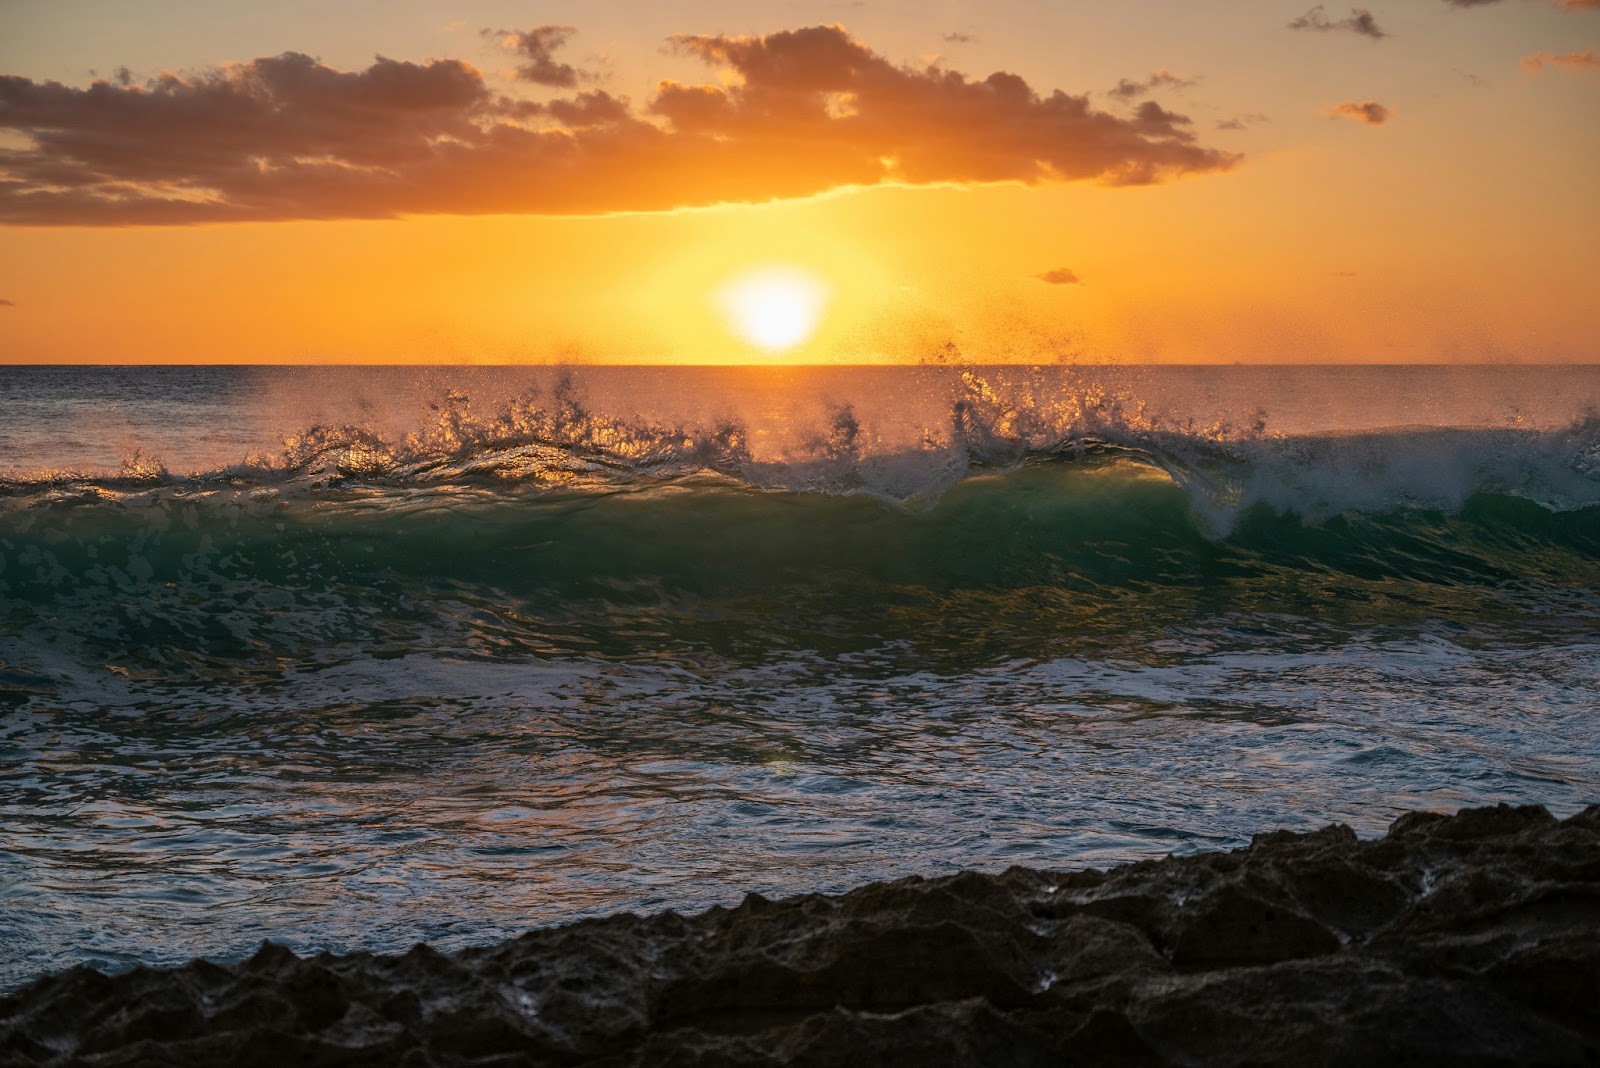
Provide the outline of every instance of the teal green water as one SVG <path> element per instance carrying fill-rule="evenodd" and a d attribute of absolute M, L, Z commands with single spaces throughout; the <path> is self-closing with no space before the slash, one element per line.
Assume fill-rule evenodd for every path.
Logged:
<path fill-rule="evenodd" d="M 1208 429 L 1129 415 L 1132 406 L 1014 405 L 966 381 L 937 433 L 898 437 L 837 402 L 789 451 L 762 451 L 759 421 L 669 425 L 613 417 L 545 391 L 468 420 L 461 399 L 435 405 L 433 430 L 405 435 L 352 423 L 304 427 L 267 455 L 224 441 L 225 462 L 175 475 L 147 454 L 100 474 L 71 459 L 0 482 L 0 985 L 84 961 L 104 967 L 246 953 L 263 936 L 305 947 L 398 949 L 422 937 L 453 946 L 614 909 L 694 908 L 743 894 L 843 888 L 873 877 L 1021 863 L 1067 868 L 1240 843 L 1261 828 L 1347 822 L 1369 833 L 1403 809 L 1508 800 L 1573 810 L 1600 796 L 1600 433 L 1595 422 L 1322 430 Z M 18 450 L 67 452 L 60 381 L 41 374 L 14 407 L 39 421 Z M 136 413 L 179 402 L 135 371 L 110 371 L 133 381 L 116 402 Z M 222 374 L 190 388 L 219 411 L 240 382 Z"/>

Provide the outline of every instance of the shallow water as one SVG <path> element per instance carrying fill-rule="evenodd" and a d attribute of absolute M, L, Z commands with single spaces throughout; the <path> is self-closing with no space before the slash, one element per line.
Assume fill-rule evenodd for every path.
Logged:
<path fill-rule="evenodd" d="M 246 954 L 264 936 L 307 950 L 474 944 L 566 918 L 849 886 L 883 876 L 1011 865 L 1074 867 L 1241 844 L 1258 829 L 1344 823 L 1374 834 L 1399 810 L 1503 801 L 1543 803 L 1563 816 L 1600 797 L 1600 368 L 968 368 L 892 369 L 7 369 L 0 383 L 0 767 L 0 987 L 83 961 L 107 968 Z"/>

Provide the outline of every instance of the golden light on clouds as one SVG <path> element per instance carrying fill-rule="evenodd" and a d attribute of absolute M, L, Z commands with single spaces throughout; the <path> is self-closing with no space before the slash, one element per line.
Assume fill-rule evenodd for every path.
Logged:
<path fill-rule="evenodd" d="M 729 280 L 715 294 L 715 303 L 732 331 L 742 339 L 770 354 L 778 354 L 798 348 L 814 334 L 829 297 L 829 288 L 817 275 L 788 265 L 766 265 L 748 270 Z"/>
<path fill-rule="evenodd" d="M 1039 32 L 1034 5 L 1009 36 L 1000 15 L 975 47 L 947 60 L 930 54 L 945 27 L 860 14 L 854 31 L 777 3 L 716 4 L 693 16 L 663 9 L 648 19 L 586 13 L 582 26 L 522 23 L 490 4 L 435 37 L 331 14 L 260 40 L 201 32 L 187 42 L 153 19 L 126 42 L 64 32 L 89 16 L 61 8 L 59 55 L 0 39 L 0 299 L 0 362 L 602 362 L 678 364 L 917 362 L 957 351 L 968 361 L 1278 361 L 1597 360 L 1593 104 L 1594 40 L 1579 0 L 1440 2 L 1408 32 L 1381 11 L 1382 33 L 1343 6 L 1306 14 L 1235 4 L 1220 36 L 1215 14 L 1184 8 L 1158 41 L 1140 19 L 1094 30 L 1095 48 L 1057 49 L 1077 16 L 1062 10 L 1051 33 Z"/>

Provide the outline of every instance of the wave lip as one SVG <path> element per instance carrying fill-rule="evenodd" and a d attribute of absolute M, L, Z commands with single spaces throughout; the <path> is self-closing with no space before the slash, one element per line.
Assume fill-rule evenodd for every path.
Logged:
<path fill-rule="evenodd" d="M 560 380 L 547 396 L 534 390 L 481 412 L 467 393 L 451 390 L 429 406 L 430 420 L 419 430 L 390 434 L 364 424 L 316 424 L 289 435 L 276 452 L 256 452 L 218 468 L 185 476 L 171 473 L 158 457 L 134 451 L 113 476 L 50 472 L 0 480 L 0 506 L 15 509 L 63 499 L 115 499 L 157 490 L 225 494 L 267 490 L 288 498 L 339 492 L 379 502 L 387 495 L 413 503 L 416 492 L 466 490 L 520 494 L 544 491 L 613 491 L 704 485 L 831 495 L 864 495 L 905 510 L 929 510 L 964 479 L 1038 464 L 1127 462 L 1161 471 L 1180 487 L 1213 535 L 1227 535 L 1243 512 L 1260 505 L 1314 522 L 1347 513 L 1381 513 L 1404 507 L 1457 511 L 1476 493 L 1522 496 L 1557 511 L 1600 504 L 1600 414 L 1589 412 L 1558 429 L 1424 427 L 1353 433 L 1285 435 L 1271 431 L 1265 414 L 1201 427 L 1156 416 L 1133 395 L 1092 388 L 1016 396 L 969 369 L 937 425 L 890 428 L 867 425 L 851 404 L 839 405 L 816 427 L 794 426 L 775 444 L 734 418 L 693 425 L 668 425 L 612 416 L 585 406 L 569 379 Z"/>

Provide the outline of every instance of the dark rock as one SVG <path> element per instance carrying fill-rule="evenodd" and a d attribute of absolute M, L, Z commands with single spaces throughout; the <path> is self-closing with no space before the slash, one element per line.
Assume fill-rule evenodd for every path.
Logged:
<path fill-rule="evenodd" d="M 199 962 L 171 971 L 136 970 L 113 978 L 79 967 L 0 998 L 0 1065 L 474 1065 L 671 1065 L 1450 1064 L 1600 1064 L 1600 807 L 1557 823 L 1544 809 L 1499 806 L 1446 815 L 1414 812 L 1395 821 L 1385 839 L 1363 843 L 1347 828 L 1257 834 L 1249 849 L 1066 874 L 1022 870 L 874 884 L 837 897 L 757 898 L 692 917 L 623 915 L 530 933 L 496 946 L 447 955 L 422 945 L 401 956 L 300 957 L 271 943 L 234 968 Z"/>
<path fill-rule="evenodd" d="M 1540 1015 L 1562 1021 L 1593 1042 L 1600 1041 L 1600 928 L 1589 926 L 1540 942 L 1516 948 L 1484 969 L 1486 979 L 1505 996 L 1522 1003 Z"/>
<path fill-rule="evenodd" d="M 1337 952 L 1340 946 L 1338 936 L 1316 921 L 1294 910 L 1282 902 L 1263 899 L 1232 885 L 1209 895 L 1185 915 L 1173 946 L 1172 962 L 1185 967 L 1223 967 L 1231 965 L 1267 964 Z"/>

